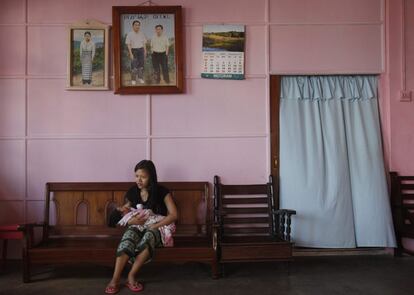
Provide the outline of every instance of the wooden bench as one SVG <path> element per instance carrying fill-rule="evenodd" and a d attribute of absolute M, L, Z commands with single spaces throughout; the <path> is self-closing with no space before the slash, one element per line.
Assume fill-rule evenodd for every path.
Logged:
<path fill-rule="evenodd" d="M 214 176 L 214 218 L 216 226 L 218 229 L 218 259 L 220 264 L 236 262 L 281 261 L 286 261 L 289 267 L 289 261 L 293 260 L 292 253 L 293 244 L 290 236 L 291 228 L 291 216 L 296 214 L 296 211 L 285 209 L 276 210 L 274 195 L 274 188 L 272 175 L 269 178 L 269 182 L 265 184 L 235 185 L 225 185 L 221 183 L 219 176 Z"/>
<path fill-rule="evenodd" d="M 414 255 L 414 251 L 404 248 L 401 240 L 404 238 L 414 239 L 414 176 L 399 176 L 397 172 L 390 172 L 391 180 L 391 206 L 397 242 L 397 247 L 394 253 L 395 256 L 402 256 L 403 253 Z"/>
<path fill-rule="evenodd" d="M 40 264 L 59 265 L 66 264 L 89 263 L 108 265 L 114 265 L 116 248 L 125 228 L 111 228 L 107 226 L 107 219 L 112 207 L 123 204 L 125 192 L 135 183 L 125 182 L 107 182 L 105 183 L 46 183 L 46 191 L 44 224 L 25 224 L 20 227 L 24 234 L 23 257 L 23 282 L 29 282 L 33 265 Z M 177 229 L 174 239 L 174 247 L 157 249 L 154 259 L 155 262 L 174 262 L 178 263 L 191 262 L 200 262 L 210 264 L 213 278 L 217 278 L 217 257 L 213 243 L 214 230 L 212 226 L 212 203 L 207 182 L 165 182 L 159 183 L 170 189 L 179 212 L 179 218 L 176 223 Z M 44 228 L 40 243 L 34 243 L 34 227 Z"/>

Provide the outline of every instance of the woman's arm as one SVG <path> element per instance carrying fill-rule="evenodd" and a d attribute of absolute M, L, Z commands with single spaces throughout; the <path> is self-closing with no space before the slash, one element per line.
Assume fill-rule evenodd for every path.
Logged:
<path fill-rule="evenodd" d="M 167 208 L 168 212 L 167 216 L 161 220 L 161 221 L 150 226 L 151 229 L 155 229 L 160 227 L 166 225 L 170 224 L 174 222 L 178 219 L 178 211 L 176 206 L 170 193 L 169 193 L 164 197 L 164 202 Z"/>
<path fill-rule="evenodd" d="M 145 216 L 141 216 L 141 218 L 139 215 L 135 215 L 137 216 L 132 217 L 128 220 L 127 225 L 144 225 L 146 221 L 146 217 Z"/>

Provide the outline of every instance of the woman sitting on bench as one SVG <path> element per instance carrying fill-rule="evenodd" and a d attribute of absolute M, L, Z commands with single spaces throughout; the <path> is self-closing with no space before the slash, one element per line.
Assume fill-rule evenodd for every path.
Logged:
<path fill-rule="evenodd" d="M 166 216 L 160 221 L 153 224 L 141 231 L 138 226 L 129 226 L 123 235 L 117 249 L 115 267 L 112 279 L 105 289 L 105 293 L 112 294 L 119 292 L 121 275 L 124 268 L 129 259 L 133 266 L 128 274 L 128 280 L 126 285 L 131 291 L 136 292 L 143 290 L 143 285 L 136 280 L 136 275 L 143 264 L 151 259 L 154 253 L 156 247 L 162 247 L 162 240 L 159 228 L 172 223 L 177 220 L 178 215 L 176 206 L 168 189 L 158 184 L 157 179 L 156 169 L 152 161 L 148 160 L 143 160 L 136 165 L 134 171 L 135 172 L 136 184 L 128 190 L 125 196 L 126 204 L 131 207 L 135 208 L 140 204 L 146 209 L 150 209 L 156 214 Z M 128 225 L 144 225 L 147 219 L 140 213 L 128 220 Z"/>

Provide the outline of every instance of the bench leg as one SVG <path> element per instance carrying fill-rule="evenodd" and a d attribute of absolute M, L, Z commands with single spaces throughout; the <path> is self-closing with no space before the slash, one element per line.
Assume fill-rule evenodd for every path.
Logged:
<path fill-rule="evenodd" d="M 1 269 L 2 271 L 5 270 L 7 257 L 7 252 L 8 240 L 6 239 L 4 239 L 3 244 L 2 254 Z"/>
<path fill-rule="evenodd" d="M 404 252 L 402 244 L 402 240 L 399 234 L 397 232 L 396 236 L 397 244 L 397 248 L 394 248 L 394 257 L 402 257 Z"/>
<path fill-rule="evenodd" d="M 219 265 L 220 269 L 220 274 L 223 278 L 225 275 L 224 263 L 220 263 Z"/>
<path fill-rule="evenodd" d="M 23 283 L 29 283 L 30 281 L 30 265 L 28 257 L 26 253 L 24 252 L 23 251 L 22 260 L 23 268 L 22 277 Z"/>
<path fill-rule="evenodd" d="M 212 278 L 214 279 L 218 279 L 220 275 L 218 268 L 218 264 L 216 259 L 214 259 L 211 263 Z"/>
<path fill-rule="evenodd" d="M 403 255 L 403 253 L 402 248 L 398 247 L 399 248 L 395 248 L 394 251 L 394 257 L 402 257 Z"/>

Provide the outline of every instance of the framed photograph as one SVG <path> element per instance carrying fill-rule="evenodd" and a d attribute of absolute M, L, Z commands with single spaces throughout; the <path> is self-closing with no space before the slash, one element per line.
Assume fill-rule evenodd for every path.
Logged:
<path fill-rule="evenodd" d="M 86 20 L 77 22 L 69 26 L 68 31 L 68 37 L 67 80 L 67 90 L 109 90 L 108 80 L 109 81 L 108 73 L 109 61 L 109 26 L 98 21 L 92 20 Z"/>
<path fill-rule="evenodd" d="M 182 11 L 181 6 L 115 6 L 112 11 L 113 15 L 113 38 L 115 94 L 158 94 L 179 93 L 183 92 L 183 48 L 182 25 Z"/>

